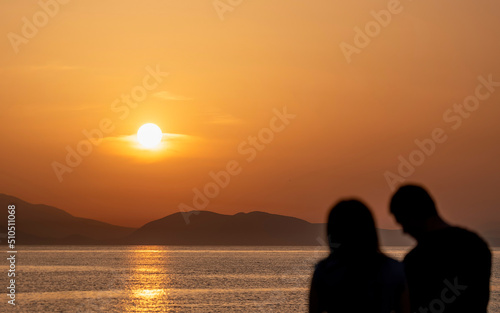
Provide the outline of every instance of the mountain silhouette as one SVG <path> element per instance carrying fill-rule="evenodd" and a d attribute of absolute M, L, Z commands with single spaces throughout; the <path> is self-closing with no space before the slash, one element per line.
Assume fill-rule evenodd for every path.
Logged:
<path fill-rule="evenodd" d="M 148 223 L 137 230 L 129 237 L 128 242 L 135 244 L 146 244 L 144 243 L 171 245 L 319 245 L 321 241 L 316 239 L 323 240 L 322 227 L 297 218 L 260 212 L 240 213 L 233 215 L 225 215 L 207 211 L 190 213 L 189 224 L 184 220 L 183 213 L 176 213 L 155 221 Z"/>
<path fill-rule="evenodd" d="M 184 218 L 183 213 L 179 212 L 148 223 L 137 229 L 133 228 L 114 225 L 91 219 L 76 217 L 60 209 L 42 204 L 31 204 L 13 196 L 0 194 L 0 207 L 6 208 L 0 211 L 0 243 L 4 244 L 6 240 L 7 214 L 7 205 L 16 204 L 16 244 L 55 244 L 78 245 L 117 244 L 173 245 L 275 245 L 306 246 L 326 244 L 325 223 L 311 223 L 298 218 L 261 212 L 239 213 L 232 215 L 228 215 L 205 211 L 189 212 L 189 224 Z M 413 241 L 399 230 L 378 229 L 381 245 L 386 246 L 405 246 L 412 245 Z M 495 230 L 483 233 L 492 246 L 500 246 L 500 233 Z"/>
<path fill-rule="evenodd" d="M 175 213 L 166 217 L 147 223 L 129 236 L 126 241 L 131 244 L 185 245 L 247 245 L 306 246 L 326 244 L 326 225 L 321 223 L 312 223 L 292 217 L 261 212 L 239 213 L 232 215 L 227 215 L 206 211 L 193 212 L 184 213 Z M 413 241 L 402 236 L 400 231 L 380 230 L 382 245 L 396 245 L 403 246 L 410 245 Z M 184 218 L 183 214 L 189 214 L 189 224 Z"/>
<path fill-rule="evenodd" d="M 39 204 L 32 204 L 15 197 L 3 194 L 0 194 L 0 225 L 1 229 L 0 239 L 3 245 L 5 241 L 8 214 L 7 207 L 11 204 L 16 205 L 16 244 L 97 244 L 114 243 L 120 239 L 132 233 L 136 229 L 126 227 L 118 226 L 91 219 L 76 217 L 62 210 L 50 206 Z"/>

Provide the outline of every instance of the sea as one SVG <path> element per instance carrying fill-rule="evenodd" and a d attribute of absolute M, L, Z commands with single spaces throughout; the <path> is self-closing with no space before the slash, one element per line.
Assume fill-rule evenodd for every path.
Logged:
<path fill-rule="evenodd" d="M 131 246 L 18 246 L 16 257 L 15 307 L 8 303 L 7 287 L 9 283 L 7 275 L 9 267 L 5 256 L 0 263 L 0 271 L 3 293 L 0 305 L 0 312 L 195 312 L 307 312 L 308 288 L 315 263 L 329 253 L 324 247 L 227 247 Z M 489 313 L 500 312 L 500 250 L 495 248 L 490 309 Z M 409 249 L 405 247 L 387 247 L 383 251 L 400 260 Z"/>

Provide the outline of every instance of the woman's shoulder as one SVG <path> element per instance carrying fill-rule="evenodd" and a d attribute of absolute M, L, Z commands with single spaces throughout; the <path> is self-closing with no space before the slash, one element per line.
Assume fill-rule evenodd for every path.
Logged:
<path fill-rule="evenodd" d="M 330 256 L 327 257 L 321 260 L 317 263 L 315 265 L 315 269 L 317 270 L 321 270 L 326 268 L 331 267 L 332 263 L 334 263 L 334 259 Z"/>
<path fill-rule="evenodd" d="M 330 255 L 330 256 L 327 257 L 319 261 L 315 266 L 315 273 L 319 275 L 325 275 L 329 273 L 341 271 L 345 271 L 345 266 L 344 262 L 342 262 L 335 258 Z"/>

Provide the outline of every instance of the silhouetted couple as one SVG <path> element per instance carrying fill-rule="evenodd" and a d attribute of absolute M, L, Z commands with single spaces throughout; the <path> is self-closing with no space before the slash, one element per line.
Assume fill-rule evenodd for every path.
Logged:
<path fill-rule="evenodd" d="M 402 264 L 388 257 L 381 252 L 374 220 L 370 211 L 362 202 L 355 200 L 341 201 L 332 208 L 328 218 L 327 233 L 331 251 L 330 256 L 318 263 L 312 279 L 309 312 L 358 313 L 389 313 L 393 312 L 432 313 L 486 313 L 489 300 L 491 268 L 491 253 L 486 243 L 476 234 L 461 228 L 448 225 L 439 215 L 433 200 L 426 190 L 418 186 L 408 185 L 400 188 L 393 196 L 390 205 L 390 211 L 406 233 L 417 239 L 417 246 L 408 253 Z"/>

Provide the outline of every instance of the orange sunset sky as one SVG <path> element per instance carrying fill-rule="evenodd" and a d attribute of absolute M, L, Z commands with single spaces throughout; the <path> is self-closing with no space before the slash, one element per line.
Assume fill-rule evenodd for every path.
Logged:
<path fill-rule="evenodd" d="M 72 214 L 132 227 L 177 212 L 181 203 L 192 206 L 193 188 L 201 190 L 213 180 L 209 173 L 222 171 L 231 160 L 237 161 L 242 170 L 211 200 L 206 210 L 230 214 L 257 210 L 299 217 L 312 222 L 323 222 L 330 205 L 341 197 L 359 196 L 373 208 L 380 227 L 397 228 L 386 208 L 392 191 L 386 179 L 387 170 L 398 176 L 399 156 L 407 160 L 418 147 L 415 141 L 429 139 L 438 128 L 434 151 L 412 155 L 425 158 L 404 181 L 425 183 L 435 197 L 446 219 L 484 229 L 498 228 L 500 220 L 498 190 L 500 183 L 500 83 L 500 55 L 500 2 L 491 0 L 463 1 L 265 1 L 243 0 L 229 9 L 211 0 L 89 1 L 62 1 L 44 26 L 24 36 L 25 21 L 43 24 L 42 7 L 35 1 L 1 1 L 0 6 L 0 74 L 0 192 L 31 202 L 56 206 Z M 86 138 L 82 131 L 98 129 L 103 120 L 110 130 L 86 157 L 58 178 L 53 163 L 66 164 L 67 148 L 74 149 Z M 140 125 L 154 122 L 166 134 L 160 147 L 151 151 L 140 147 L 134 137 Z M 260 135 L 274 121 L 275 126 L 286 126 L 258 151 L 250 146 L 249 137 Z M 362 48 L 356 46 L 357 26 L 363 33 L 371 21 L 373 37 L 366 37 Z M 143 100 L 127 105 L 121 98 L 144 89 L 148 86 Z M 373 22 L 380 11 L 390 9 L 394 10 L 377 32 Z M 285 108 L 292 117 L 287 124 L 272 118 Z M 342 50 L 342 43 L 358 50 L 347 57 Z M 159 70 L 156 81 L 150 73 Z M 471 110 L 463 109 L 464 99 Z"/>

